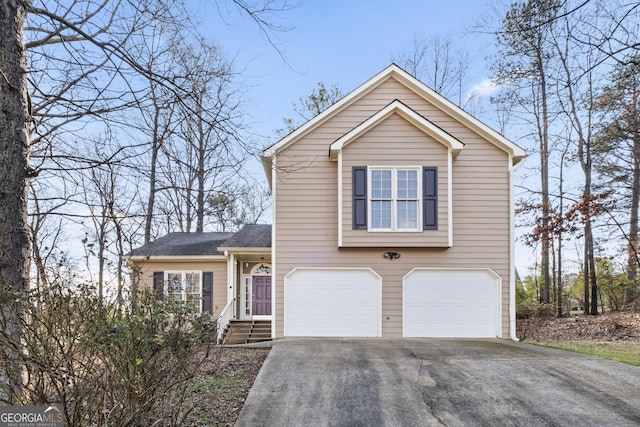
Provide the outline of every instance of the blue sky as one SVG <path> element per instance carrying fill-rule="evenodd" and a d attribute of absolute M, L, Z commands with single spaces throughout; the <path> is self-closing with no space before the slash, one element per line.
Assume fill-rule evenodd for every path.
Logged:
<path fill-rule="evenodd" d="M 428 37 L 434 35 L 451 35 L 461 46 L 469 48 L 472 62 L 470 86 L 482 83 L 486 78 L 484 58 L 493 39 L 467 34 L 475 19 L 488 13 L 488 8 L 483 1 L 463 0 L 396 0 L 392 1 L 370 0 L 302 0 L 296 7 L 275 17 L 274 22 L 291 30 L 272 34 L 274 40 L 286 59 L 287 64 L 266 40 L 254 22 L 238 13 L 232 6 L 223 7 L 224 20 L 213 5 L 203 9 L 204 29 L 206 35 L 217 42 L 231 56 L 235 56 L 237 67 L 246 67 L 244 80 L 246 84 L 245 107 L 249 122 L 256 133 L 263 136 L 265 144 L 274 142 L 274 130 L 282 127 L 282 118 L 295 116 L 292 110 L 292 103 L 310 94 L 319 81 L 328 86 L 335 84 L 346 94 L 389 65 L 393 56 L 410 47 L 415 32 L 419 32 Z"/>

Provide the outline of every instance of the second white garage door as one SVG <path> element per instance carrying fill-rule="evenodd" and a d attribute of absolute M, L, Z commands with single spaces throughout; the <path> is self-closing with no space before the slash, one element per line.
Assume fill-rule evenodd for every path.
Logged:
<path fill-rule="evenodd" d="M 313 268 L 297 268 L 285 276 L 285 287 L 284 330 L 285 336 L 328 337 L 379 337 L 381 325 L 381 277 L 371 269 L 335 269 Z"/>
<path fill-rule="evenodd" d="M 498 305 L 499 297 L 500 277 L 489 269 L 458 270 L 454 269 L 415 269 L 405 276 L 403 282 L 403 336 L 408 337 L 490 338 L 498 337 L 499 313 Z"/>

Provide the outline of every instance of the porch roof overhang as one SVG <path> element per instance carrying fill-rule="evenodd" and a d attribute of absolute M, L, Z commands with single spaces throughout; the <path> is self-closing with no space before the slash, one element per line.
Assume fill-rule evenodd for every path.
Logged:
<path fill-rule="evenodd" d="M 220 247 L 218 248 L 226 253 L 235 255 L 240 254 L 259 254 L 263 255 L 266 254 L 271 255 L 271 248 L 257 247 Z"/>

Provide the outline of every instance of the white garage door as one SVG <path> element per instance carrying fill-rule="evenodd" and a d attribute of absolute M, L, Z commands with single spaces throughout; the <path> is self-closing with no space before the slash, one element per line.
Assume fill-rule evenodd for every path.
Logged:
<path fill-rule="evenodd" d="M 500 277 L 488 269 L 461 270 L 449 269 L 416 269 L 405 275 L 403 283 L 403 336 L 408 337 L 492 338 L 498 337 L 498 306 Z"/>
<path fill-rule="evenodd" d="M 381 299 L 381 277 L 371 269 L 344 269 L 296 268 L 285 277 L 285 291 L 284 330 L 285 336 L 328 337 L 380 337 Z"/>

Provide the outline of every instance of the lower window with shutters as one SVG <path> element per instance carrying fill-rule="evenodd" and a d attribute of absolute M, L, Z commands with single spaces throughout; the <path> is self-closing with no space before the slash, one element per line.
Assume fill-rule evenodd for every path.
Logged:
<path fill-rule="evenodd" d="M 163 299 L 183 302 L 190 311 L 196 314 L 207 313 L 211 313 L 212 305 L 212 294 L 213 276 L 211 272 L 191 271 L 165 271 L 154 273 L 154 278 L 163 278 L 161 290 L 158 283 L 154 283 L 155 291 L 161 295 Z"/>
<path fill-rule="evenodd" d="M 375 166 L 365 167 L 353 167 L 353 229 L 361 229 L 376 232 L 400 232 L 430 230 L 437 230 L 437 168 L 422 166 L 397 166 L 391 167 Z"/>

